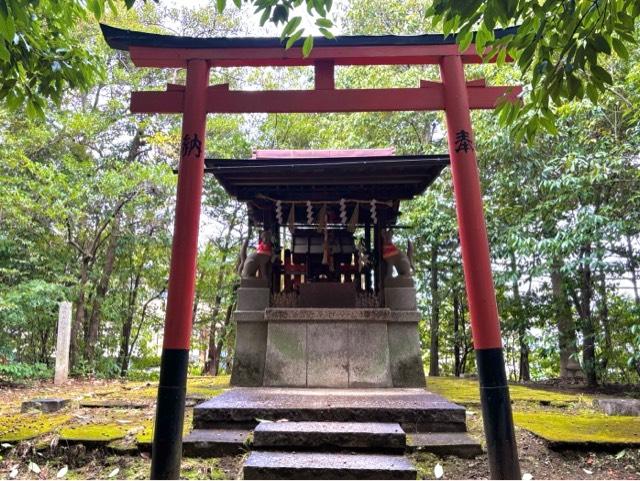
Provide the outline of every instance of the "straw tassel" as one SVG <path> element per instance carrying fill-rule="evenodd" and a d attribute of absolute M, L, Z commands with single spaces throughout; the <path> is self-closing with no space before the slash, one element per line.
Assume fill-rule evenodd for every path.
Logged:
<path fill-rule="evenodd" d="M 354 209 L 354 210 L 350 218 L 347 226 L 347 230 L 352 233 L 354 233 L 356 229 L 358 223 L 359 209 L 359 203 L 356 203 Z"/>
<path fill-rule="evenodd" d="M 289 213 L 287 222 L 290 233 L 293 234 L 295 227 L 295 204 L 291 204 L 291 207 Z"/>
<path fill-rule="evenodd" d="M 319 212 L 318 217 L 318 223 L 317 232 L 321 232 L 326 228 L 326 224 L 327 210 L 326 204 L 323 204 Z"/>

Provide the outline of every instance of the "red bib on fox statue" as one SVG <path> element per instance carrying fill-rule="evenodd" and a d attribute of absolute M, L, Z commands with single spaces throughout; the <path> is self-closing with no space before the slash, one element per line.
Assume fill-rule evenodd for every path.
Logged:
<path fill-rule="evenodd" d="M 271 263 L 272 252 L 271 231 L 265 230 L 260 234 L 260 238 L 255 252 L 241 259 L 241 278 L 246 279 L 255 278 L 258 273 L 260 278 L 265 279 L 270 279 L 269 270 Z"/>

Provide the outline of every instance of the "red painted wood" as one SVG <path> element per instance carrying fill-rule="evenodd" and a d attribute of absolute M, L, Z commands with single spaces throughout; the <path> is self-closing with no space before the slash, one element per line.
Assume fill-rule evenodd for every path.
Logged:
<path fill-rule="evenodd" d="M 445 87 L 445 108 L 450 156 L 463 265 L 470 312 L 474 349 L 500 348 L 502 346 L 499 321 L 492 274 L 489 247 L 483 211 L 482 195 L 476 158 L 475 145 L 465 151 L 458 137 L 464 131 L 473 140 L 468 90 L 465 82 L 463 61 L 459 56 L 443 57 L 440 67 L 443 83 Z"/>
<path fill-rule="evenodd" d="M 430 84 L 422 88 L 364 89 L 311 90 L 291 91 L 237 91 L 209 87 L 206 96 L 206 109 L 208 113 L 284 113 L 289 112 L 304 113 L 353 112 L 382 111 L 427 111 L 444 109 L 444 90 L 442 84 Z M 135 113 L 180 113 L 183 109 L 184 93 L 177 90 L 164 92 L 132 92 L 131 111 Z M 513 102 L 520 91 L 519 87 L 474 87 L 468 87 L 470 109 L 492 109 L 504 95 Z"/>
<path fill-rule="evenodd" d="M 454 44 L 440 45 L 369 46 L 341 47 L 315 47 L 307 58 L 303 57 L 301 48 L 296 47 L 288 50 L 281 48 L 213 48 L 194 49 L 139 47 L 132 46 L 129 50 L 133 63 L 139 67 L 165 67 L 184 68 L 188 59 L 204 59 L 209 61 L 212 67 L 267 66 L 298 66 L 313 65 L 318 60 L 333 60 L 336 65 L 370 65 L 437 64 L 444 55 L 459 55 L 458 46 Z M 464 53 L 462 57 L 465 63 L 481 63 L 482 61 L 473 44 Z"/>
<path fill-rule="evenodd" d="M 322 60 L 315 63 L 314 71 L 315 75 L 315 88 L 321 90 L 330 90 L 335 88 L 334 71 L 335 69 L 334 62 L 330 60 Z"/>
<path fill-rule="evenodd" d="M 188 64 L 182 130 L 182 140 L 189 136 L 192 140 L 196 134 L 201 143 L 200 149 L 186 150 L 182 147 L 179 167 L 175 219 L 167 300 L 163 348 L 168 349 L 189 349 L 192 321 L 192 311 L 195 288 L 196 266 L 202 187 L 203 183 L 206 113 L 205 105 L 201 100 L 206 94 L 208 85 L 209 69 L 207 62 L 202 60 L 192 60 Z M 182 92 L 166 92 L 165 94 L 182 96 Z"/>

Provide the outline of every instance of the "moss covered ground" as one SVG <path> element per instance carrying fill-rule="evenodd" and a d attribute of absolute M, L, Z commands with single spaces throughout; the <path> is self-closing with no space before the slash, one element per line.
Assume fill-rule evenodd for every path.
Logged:
<path fill-rule="evenodd" d="M 143 382 L 74 382 L 62 387 L 54 387 L 50 384 L 8 393 L 0 391 L 0 442 L 9 444 L 0 448 L 0 480 L 16 465 L 21 466 L 17 479 L 27 479 L 35 476 L 27 467 L 29 460 L 38 463 L 43 470 L 39 478 L 55 478 L 58 470 L 67 465 L 69 470 L 64 479 L 146 479 L 149 472 L 149 448 L 152 440 L 153 414 L 157 383 Z M 523 470 L 533 473 L 534 477 L 564 477 L 640 478 L 640 449 L 618 447 L 615 454 L 594 453 L 574 454 L 552 451 L 549 447 L 581 445 L 583 449 L 596 449 L 599 445 L 622 446 L 640 442 L 640 418 L 607 417 L 592 408 L 593 396 L 515 385 L 510 387 Z M 484 437 L 477 379 L 429 378 L 427 389 L 468 407 L 468 424 L 471 434 L 481 441 Z M 439 463 L 445 467 L 445 478 L 481 478 L 487 475 L 486 455 L 470 460 L 417 453 L 413 456 L 418 467 L 420 479 L 432 478 L 434 466 Z M 210 460 L 184 459 L 182 471 L 182 479 L 220 479 L 237 478 L 242 461 L 241 455 Z M 229 376 L 217 377 L 190 377 L 188 384 L 188 398 L 195 400 L 213 397 L 229 387 Z M 72 399 L 71 405 L 58 413 L 20 413 L 20 402 L 43 396 Z M 140 409 L 105 407 L 82 408 L 79 403 L 87 401 L 125 401 L 145 405 Z M 188 408 L 185 414 L 185 434 L 191 429 L 193 409 Z M 584 470 L 595 473 L 588 476 Z"/>
<path fill-rule="evenodd" d="M 586 443 L 584 444 L 627 445 L 632 444 L 640 446 L 640 417 L 622 416 L 607 416 L 603 414 L 585 411 L 568 415 L 562 412 L 538 411 L 517 412 L 517 410 L 514 414 L 514 422 L 519 426 L 547 440 L 556 443 L 577 444 Z"/>
<path fill-rule="evenodd" d="M 478 379 L 469 379 L 450 377 L 429 377 L 427 381 L 427 389 L 433 392 L 441 395 L 454 402 L 465 405 L 474 404 L 480 405 L 480 399 L 478 383 Z M 541 403 L 559 406 L 565 406 L 569 404 L 584 403 L 591 403 L 591 397 L 580 394 L 571 394 L 535 388 L 519 385 L 510 385 L 510 394 L 512 402 L 526 402 Z"/>
<path fill-rule="evenodd" d="M 0 442 L 7 443 L 32 439 L 46 434 L 54 430 L 68 421 L 72 417 L 68 414 L 53 414 L 31 413 L 7 415 L 0 418 Z"/>

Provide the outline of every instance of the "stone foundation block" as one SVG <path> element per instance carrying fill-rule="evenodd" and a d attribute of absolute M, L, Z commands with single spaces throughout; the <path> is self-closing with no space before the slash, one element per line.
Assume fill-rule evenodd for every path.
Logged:
<path fill-rule="evenodd" d="M 307 387 L 349 387 L 349 345 L 348 341 L 349 327 L 347 323 L 308 323 L 307 328 Z"/>
<path fill-rule="evenodd" d="M 265 366 L 265 358 L 267 343 L 267 324 L 264 322 L 238 322 L 236 326 L 236 339 L 235 350 L 231 380 L 231 384 L 235 386 L 262 386 Z"/>
<path fill-rule="evenodd" d="M 387 287 L 384 289 L 385 293 L 385 305 L 392 310 L 401 310 L 408 311 L 417 309 L 416 294 L 416 289 L 411 287 Z"/>
<path fill-rule="evenodd" d="M 373 323 L 369 324 L 351 323 L 349 327 L 349 386 L 358 388 L 373 387 L 392 387 L 390 369 L 387 323 Z"/>
<path fill-rule="evenodd" d="M 425 388 L 426 382 L 421 354 L 419 335 L 417 323 L 408 323 L 389 323 L 388 328 L 390 363 L 391 375 L 394 387 L 408 387 Z"/>
<path fill-rule="evenodd" d="M 267 346 L 265 367 L 264 386 L 305 387 L 306 381 L 307 325 L 303 324 L 286 322 L 274 322 L 268 324 Z"/>
<path fill-rule="evenodd" d="M 262 310 L 268 307 L 270 300 L 270 288 L 265 288 L 240 287 L 237 292 L 238 299 L 237 310 L 240 311 L 251 311 Z"/>

